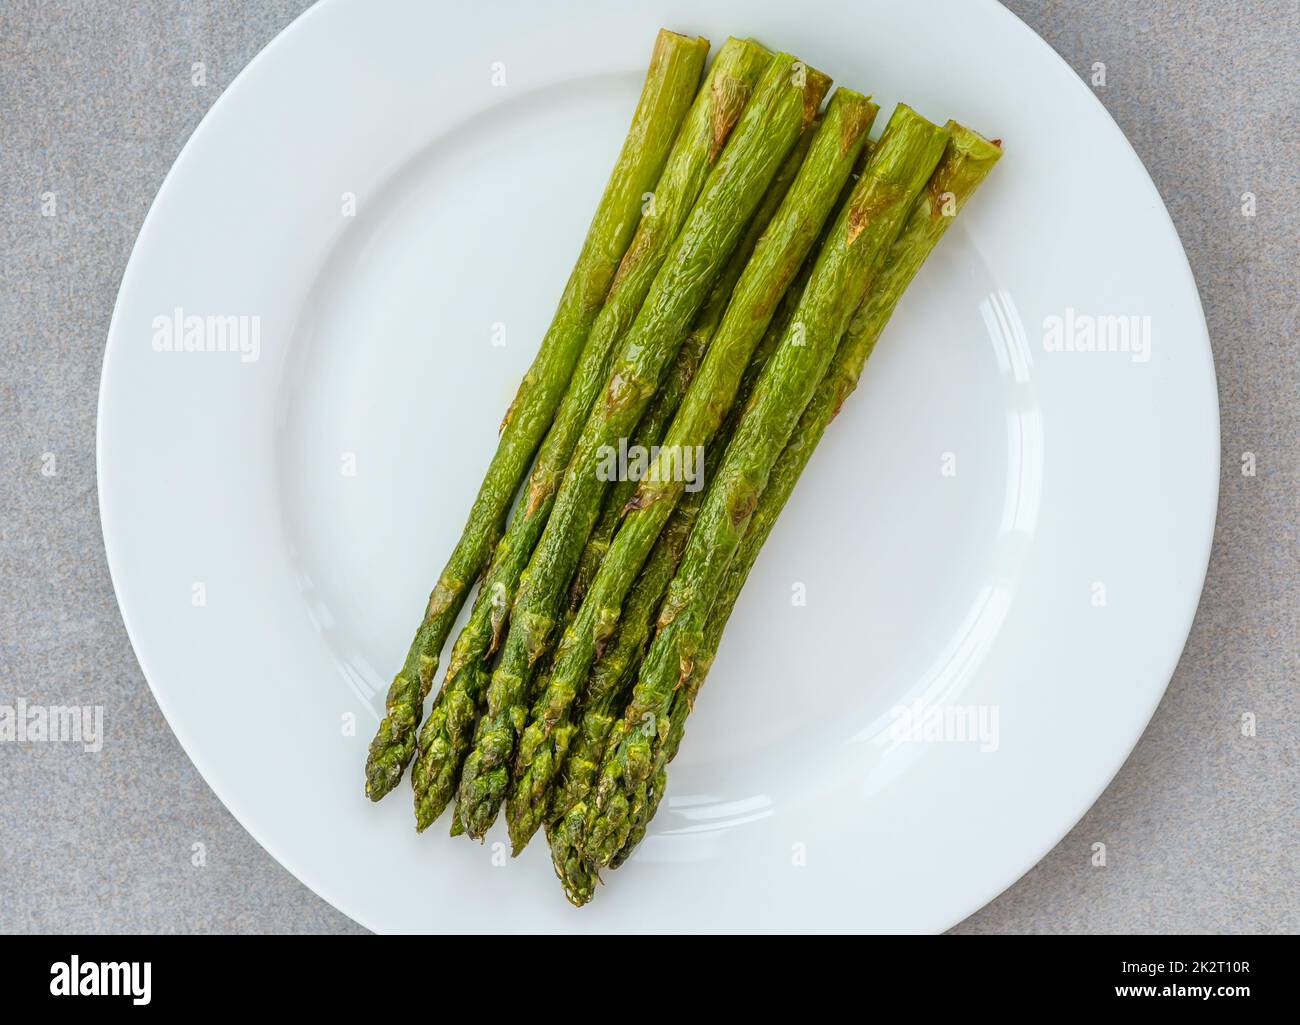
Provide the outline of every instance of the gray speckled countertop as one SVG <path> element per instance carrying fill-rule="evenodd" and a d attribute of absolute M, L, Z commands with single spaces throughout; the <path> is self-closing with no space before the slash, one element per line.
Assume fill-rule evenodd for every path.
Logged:
<path fill-rule="evenodd" d="M 170 165 L 203 114 L 245 64 L 306 6 L 308 0 L 150 0 L 129 6 L 103 0 L 8 0 L 0 6 L 0 247 L 5 265 L 0 321 L 0 699 L 104 705 L 114 738 L 96 757 L 82 757 L 66 745 L 0 744 L 0 932 L 361 931 L 295 880 L 248 836 L 207 787 L 163 721 L 133 655 L 118 613 L 103 553 L 95 496 L 95 415 L 102 352 L 118 284 L 143 217 Z M 1300 11 L 1294 0 L 1098 0 L 1010 0 L 1009 4 L 1083 76 L 1104 61 L 1107 85 L 1096 90 L 1149 169 L 1186 246 L 1213 338 L 1222 414 L 1223 470 L 1215 544 L 1201 608 L 1168 693 L 1130 759 L 1083 821 L 1024 878 L 957 928 L 957 932 L 1300 931 L 1297 841 L 1300 567 L 1297 473 L 1300 451 L 1300 310 L 1295 269 L 1300 216 L 1294 161 L 1300 146 Z M 40 217 L 41 194 L 57 192 L 58 216 Z M 1091 845 L 1107 845 L 1107 867 L 1091 867 Z M 208 85 L 192 88 L 189 66 L 200 59 Z M 1257 736 L 1241 736 L 1242 713 L 1256 716 Z M 1255 452 L 1256 475 L 1241 474 L 1242 453 Z M 1240 212 L 1244 192 L 1257 196 L 1254 218 Z M 193 844 L 207 852 L 202 871 L 192 865 Z"/>

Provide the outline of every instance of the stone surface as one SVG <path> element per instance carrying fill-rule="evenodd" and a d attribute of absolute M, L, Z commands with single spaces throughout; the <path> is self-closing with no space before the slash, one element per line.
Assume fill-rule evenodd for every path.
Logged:
<path fill-rule="evenodd" d="M 165 174 L 203 114 L 243 66 L 307 5 L 303 0 L 141 2 L 9 0 L 0 7 L 0 251 L 5 261 L 0 316 L 0 701 L 37 693 L 43 703 L 103 704 L 114 742 L 92 757 L 64 745 L 0 744 L 0 932 L 361 931 L 290 876 L 248 836 L 207 787 L 166 726 L 135 661 L 117 609 L 102 549 L 95 494 L 95 416 L 102 351 L 117 288 L 140 224 Z M 1141 2 L 1009 1 L 1086 81 L 1096 61 L 1106 64 L 1106 85 L 1094 90 L 1132 141 L 1159 188 L 1186 247 L 1213 338 L 1222 412 L 1223 470 L 1216 541 L 1204 598 L 1180 665 L 1153 722 L 1122 770 L 1083 821 L 1023 879 L 957 928 L 957 932 L 1300 931 L 1296 846 L 1300 575 L 1296 470 L 1300 414 L 1295 246 L 1300 230 L 1294 156 L 1300 151 L 1300 9 L 1290 0 Z M 46 192 L 56 192 L 57 216 L 39 215 Z M 1257 736 L 1240 735 L 1244 712 L 1257 716 Z M 1089 863 L 1096 842 L 1107 845 L 1106 867 Z M 1256 476 L 1241 474 L 1243 452 L 1255 452 Z M 1245 192 L 1256 195 L 1256 216 L 1241 215 Z M 190 84 L 196 61 L 204 62 L 206 86 Z"/>

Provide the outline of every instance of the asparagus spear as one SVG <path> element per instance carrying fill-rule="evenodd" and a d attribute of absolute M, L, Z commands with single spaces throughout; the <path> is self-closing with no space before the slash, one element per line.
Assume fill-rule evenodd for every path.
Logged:
<path fill-rule="evenodd" d="M 772 55 L 755 42 L 730 39 L 723 46 L 691 108 L 655 190 L 653 204 L 641 220 L 601 310 L 593 324 L 571 382 L 538 455 L 525 492 L 496 551 L 469 620 L 454 645 L 447 676 L 419 738 L 419 755 L 412 775 L 417 826 L 421 831 L 437 818 L 452 795 L 482 698 L 475 666 L 497 647 L 521 574 L 550 515 L 558 483 L 571 456 L 586 417 L 608 374 L 612 352 L 632 321 L 749 95 Z"/>
<path fill-rule="evenodd" d="M 487 711 L 476 730 L 475 746 L 465 761 L 458 790 L 460 812 L 468 834 L 480 838 L 495 818 L 508 783 L 509 762 L 529 711 L 525 702 L 537 658 L 545 651 L 568 584 L 596 518 L 603 485 L 597 472 L 606 450 L 631 433 L 657 388 L 662 374 L 681 346 L 684 327 L 698 312 L 786 154 L 815 113 L 829 82 L 785 53 L 774 57 L 734 131 L 621 346 L 605 393 L 592 410 L 566 472 L 548 522 L 520 582 L 502 655 L 489 686 Z"/>
<path fill-rule="evenodd" d="M 733 291 L 758 242 L 788 191 L 806 155 L 813 136 L 816 123 L 804 130 L 774 178 L 744 235 L 711 293 L 679 353 L 675 365 L 636 428 L 632 443 L 647 450 L 658 444 L 677 410 L 712 338 L 720 324 Z M 638 484 L 638 479 L 629 475 L 610 486 L 600 516 L 583 552 L 569 592 L 570 609 L 576 612 L 608 549 L 609 545 Z"/>
<path fill-rule="evenodd" d="M 590 794 L 618 708 L 626 702 L 632 679 L 653 633 L 656 615 L 681 556 L 675 537 L 683 547 L 706 492 L 685 494 L 662 532 L 628 599 L 608 648 L 599 652 L 589 680 L 578 726 L 556 728 L 557 748 L 564 748 L 558 782 L 550 791 L 545 824 L 554 869 L 570 902 L 580 907 L 592 898 L 599 871 L 581 855 Z M 713 443 L 716 450 L 724 451 L 764 365 L 788 325 L 813 263 L 811 255 L 784 297 L 742 377 L 728 422 L 721 428 Z M 654 576 L 653 597 L 643 615 L 642 603 L 648 595 L 646 579 Z M 613 676 L 619 678 L 616 687 L 609 684 Z M 534 719 L 540 712 L 540 704 L 534 707 Z"/>
<path fill-rule="evenodd" d="M 554 732 L 557 764 L 563 767 L 546 798 L 546 831 L 554 868 L 568 899 L 578 907 L 590 901 L 599 878 L 597 869 L 586 862 L 581 853 L 589 797 L 610 730 L 616 720 L 616 709 L 625 704 L 635 672 L 653 635 L 656 616 L 678 564 L 705 493 L 701 491 L 685 494 L 657 541 L 631 591 L 607 648 L 598 650 L 576 726 L 560 726 Z M 744 407 L 765 361 L 769 357 L 795 308 L 790 294 L 801 287 L 796 279 L 745 370 L 736 398 L 736 408 Z M 714 447 L 724 452 L 737 418 L 735 409 L 716 437 Z M 540 714 L 540 701 L 533 709 L 534 719 Z"/>
<path fill-rule="evenodd" d="M 663 30 L 658 35 L 643 91 L 630 128 L 552 322 L 503 422 L 502 434 L 462 534 L 433 591 L 402 668 L 389 687 L 384 717 L 368 750 L 364 790 L 373 801 L 381 798 L 397 783 L 414 751 L 415 734 L 443 645 L 471 584 L 482 572 L 511 501 L 562 396 L 581 348 L 630 239 L 642 196 L 658 178 L 697 85 L 709 45 L 707 39 L 686 37 Z"/>
<path fill-rule="evenodd" d="M 712 331 L 698 321 L 686 338 L 662 384 L 632 435 L 628 450 L 650 452 L 658 445 L 666 428 L 698 369 L 711 338 Z M 566 623 L 575 617 L 590 584 L 605 557 L 612 539 L 635 492 L 639 478 L 630 472 L 610 483 L 601 505 L 599 516 L 582 552 L 568 592 Z"/>
<path fill-rule="evenodd" d="M 583 700 L 582 713 L 577 723 L 558 726 L 553 733 L 555 759 L 564 769 L 563 783 L 550 793 L 529 795 L 533 801 L 548 803 L 553 818 L 584 797 L 604 749 L 604 741 L 626 686 L 630 682 L 653 633 L 656 615 L 675 571 L 701 503 L 703 492 L 687 495 L 666 526 L 629 595 L 619 626 L 594 664 Z M 549 782 L 554 773 L 536 773 L 533 778 Z M 551 749 L 535 753 L 538 758 L 551 756 Z M 523 795 L 518 792 L 511 794 L 512 801 Z M 570 751 L 570 741 L 578 742 Z"/>
<path fill-rule="evenodd" d="M 621 617 L 609 652 L 598 653 L 575 734 L 577 741 L 565 755 L 559 785 L 552 788 L 546 811 L 546 839 L 550 846 L 552 864 L 569 901 L 580 908 L 594 896 L 599 870 L 582 857 L 582 839 L 585 835 L 589 796 L 615 717 L 613 708 L 596 708 L 590 703 L 604 664 L 628 638 L 629 623 L 641 623 L 635 594 L 643 579 L 665 561 L 660 552 L 678 519 L 688 515 L 692 525 L 704 492 L 696 492 L 681 499 L 641 570 Z M 792 318 L 831 226 L 827 224 L 812 253 L 806 258 L 793 284 L 789 286 L 742 376 L 731 411 L 714 440 L 715 451 L 725 451 L 759 376 Z M 614 700 L 625 705 L 634 674 L 654 630 L 654 620 L 645 623 L 645 635 L 637 639 L 638 656 L 628 658 L 629 668 Z M 853 190 L 854 179 L 842 186 L 836 209 L 844 206 Z M 655 611 L 663 601 L 666 585 L 654 602 Z M 870 143 L 869 139 L 858 160 L 860 170 Z M 669 579 L 675 571 L 679 552 L 673 556 Z M 538 705 L 532 710 L 536 719 Z"/>
<path fill-rule="evenodd" d="M 578 907 L 590 901 L 599 878 L 598 869 L 586 861 L 581 852 L 590 793 L 615 715 L 612 708 L 597 707 L 590 701 L 606 658 L 613 657 L 599 652 L 575 735 L 578 741 L 563 757 L 561 783 L 552 789 L 547 808 L 546 831 L 554 868 L 568 899 Z M 713 443 L 714 450 L 724 452 L 762 370 L 792 318 L 822 244 L 832 225 L 828 223 L 793 283 L 789 286 L 742 376 L 733 407 Z M 658 540 L 629 598 L 612 643 L 615 650 L 628 638 L 629 624 L 641 621 L 634 609 L 636 588 L 663 558 L 659 551 L 678 518 L 689 515 L 692 525 L 704 493 L 686 494 Z M 614 700 L 624 704 L 636 667 L 643 655 L 655 623 L 645 623 L 645 635 L 638 640 L 639 655 L 634 658 Z M 836 211 L 846 203 L 872 143 L 868 140 L 859 156 L 854 176 L 845 184 L 835 205 Z M 662 592 L 653 604 L 656 611 L 662 601 Z M 667 575 L 675 573 L 677 554 Z M 534 705 L 534 719 L 540 706 Z"/>
<path fill-rule="evenodd" d="M 704 362 L 666 436 L 660 458 L 642 482 L 613 544 L 572 624 L 566 630 L 556 655 L 542 714 L 525 731 L 508 818 L 515 849 L 521 848 L 540 824 L 550 778 L 558 764 L 550 739 L 557 727 L 567 727 L 573 703 L 587 675 L 597 645 L 612 630 L 629 587 L 684 490 L 685 483 L 673 469 L 681 454 L 708 445 L 729 409 L 744 370 L 790 282 L 798 272 L 855 163 L 877 109 L 867 98 L 842 88 L 834 96 L 794 182 L 741 277 Z"/>
<path fill-rule="evenodd" d="M 607 732 L 652 633 L 656 613 L 675 568 L 703 494 L 698 492 L 686 496 L 665 528 L 628 597 L 627 606 L 607 649 L 598 648 L 580 722 L 555 731 L 553 758 L 555 767 L 565 766 L 564 787 L 546 789 L 555 768 L 533 772 L 541 789 L 529 798 L 539 807 L 545 802 L 549 819 L 562 817 L 565 810 L 582 801 L 598 766 Z M 658 444 L 723 316 L 731 294 L 757 244 L 788 191 L 808 151 L 818 120 L 803 132 L 780 170 L 683 346 L 672 373 L 637 428 L 638 445 Z M 595 574 L 637 481 L 630 477 L 610 490 L 600 521 L 586 547 L 570 595 L 571 618 L 581 603 L 583 567 L 591 560 L 588 580 Z M 557 840 L 552 849 L 561 856 L 555 866 L 564 881 L 562 842 Z M 530 717 L 539 718 L 547 687 Z M 520 761 L 529 761 L 534 755 L 521 745 Z M 620 515 L 609 516 L 612 505 Z M 584 888 L 576 883 L 574 893 Z"/>
<path fill-rule="evenodd" d="M 921 195 L 915 200 L 900 235 L 893 243 L 866 299 L 856 312 L 833 361 L 775 466 L 725 577 L 720 594 L 711 609 L 690 679 L 674 696 L 667 738 L 655 756 L 656 767 L 650 783 L 632 802 L 630 836 L 610 863 L 616 869 L 638 845 L 662 798 L 667 779 L 666 766 L 674 758 L 684 733 L 685 721 L 712 664 L 724 628 L 742 588 L 779 515 L 830 422 L 857 385 L 866 362 L 901 297 L 950 224 L 999 159 L 1001 154 L 998 142 L 990 142 L 962 124 L 948 122 L 949 140 L 945 152 Z"/>
<path fill-rule="evenodd" d="M 586 794 L 595 775 L 606 738 L 653 632 L 655 618 L 688 538 L 703 492 L 687 495 L 666 526 L 629 595 L 620 624 L 593 667 L 581 719 L 576 725 L 565 724 L 555 730 L 546 749 L 538 753 L 535 769 L 546 759 L 552 758 L 565 769 L 550 793 L 529 795 L 536 807 L 548 802 L 552 824 L 547 834 L 555 870 L 571 902 L 580 906 L 590 898 L 592 885 L 598 880 L 595 871 L 584 865 L 571 831 L 582 827 Z M 552 773 L 535 772 L 533 778 L 550 782 Z M 518 791 L 511 794 L 511 803 L 520 800 Z M 567 813 L 580 809 L 571 823 Z M 516 810 L 512 804 L 507 805 L 508 813 Z"/>
<path fill-rule="evenodd" d="M 754 511 L 771 470 L 830 363 L 832 356 L 882 257 L 943 152 L 948 133 L 900 104 L 820 254 L 789 328 L 765 368 L 718 473 L 710 487 L 683 558 L 660 613 L 658 633 L 648 652 L 624 717 L 613 730 L 603 761 L 588 822 L 583 853 L 596 865 L 608 865 L 628 837 L 628 813 L 639 786 L 653 776 L 653 745 L 666 739 L 674 689 L 690 675 L 706 616 L 720 590 L 723 574 Z"/>
<path fill-rule="evenodd" d="M 582 856 L 589 796 L 615 715 L 613 706 L 603 707 L 593 702 L 608 660 L 619 659 L 618 648 L 635 644 L 638 654 L 621 658 L 629 664 L 613 700 L 623 704 L 654 627 L 653 617 L 662 602 L 668 581 L 656 588 L 657 596 L 643 627 L 637 596 L 642 580 L 653 573 L 665 573 L 670 579 L 680 558 L 679 550 L 667 559 L 662 551 L 677 522 L 687 516 L 692 526 L 705 492 L 686 494 L 661 534 L 627 602 L 609 650 L 600 652 L 585 696 L 581 719 L 574 733 L 576 741 L 564 757 L 560 784 L 552 788 L 547 810 L 546 831 L 554 868 L 569 901 L 581 907 L 592 898 L 599 871 Z M 713 441 L 715 450 L 724 452 L 764 366 L 788 326 L 810 275 L 815 256 L 831 226 L 827 225 L 815 248 L 782 299 L 778 309 L 744 372 L 728 419 Z M 835 209 L 845 204 L 854 184 L 851 179 L 843 188 Z M 628 633 L 643 628 L 644 634 Z"/>

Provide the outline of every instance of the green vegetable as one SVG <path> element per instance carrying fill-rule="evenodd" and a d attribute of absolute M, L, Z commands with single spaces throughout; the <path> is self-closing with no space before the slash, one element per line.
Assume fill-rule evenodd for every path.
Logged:
<path fill-rule="evenodd" d="M 476 667 L 497 648 L 520 577 L 551 513 L 557 488 L 590 409 L 608 376 L 611 356 L 635 316 L 721 149 L 721 145 L 772 55 L 756 43 L 731 39 L 721 48 L 675 142 L 649 207 L 618 269 L 610 292 L 587 338 L 579 363 L 535 462 L 524 494 L 496 551 L 469 620 L 454 645 L 446 678 L 419 738 L 419 754 L 412 775 L 417 826 L 421 831 L 439 816 L 452 796 L 483 700 Z"/>
<path fill-rule="evenodd" d="M 657 446 L 699 367 L 712 336 L 712 329 L 698 321 L 683 343 L 672 366 L 631 438 L 629 449 L 650 451 Z M 609 483 L 597 521 L 582 553 L 568 593 L 568 622 L 576 615 L 587 589 L 604 559 L 612 539 L 635 492 L 639 478 L 630 473 Z"/>
<path fill-rule="evenodd" d="M 680 350 L 676 362 L 637 426 L 632 444 L 648 451 L 660 443 L 721 321 L 733 291 L 758 242 L 789 189 L 806 155 L 816 126 L 809 126 L 801 135 L 775 177 L 738 247 L 732 255 Z M 569 608 L 576 612 L 606 553 L 638 484 L 638 479 L 630 474 L 612 484 L 602 506 L 600 517 L 583 552 L 569 592 Z"/>
<path fill-rule="evenodd" d="M 609 648 L 598 651 L 576 730 L 572 730 L 558 783 L 551 788 L 546 820 L 552 862 L 568 899 L 578 907 L 590 901 L 599 878 L 597 868 L 584 860 L 582 850 L 590 792 L 612 727 L 617 718 L 616 709 L 626 703 L 631 684 L 654 629 L 655 618 L 705 494 L 701 491 L 684 495 L 658 540 L 627 600 Z M 730 415 L 712 443 L 716 451 L 724 452 L 761 371 L 785 331 L 807 281 L 813 260 L 811 254 L 784 297 L 742 377 Z M 593 696 L 609 688 L 605 679 L 611 673 L 620 678 L 615 693 L 609 702 L 596 702 Z M 646 579 L 656 577 L 653 600 L 644 608 Z M 847 199 L 852 181 L 843 190 L 837 208 Z M 540 709 L 534 706 L 534 719 Z"/>
<path fill-rule="evenodd" d="M 830 422 L 857 385 L 866 362 L 902 296 L 955 217 L 1002 156 L 999 146 L 956 122 L 948 122 L 949 139 L 945 152 L 921 195 L 915 200 L 900 235 L 892 244 L 866 298 L 856 312 L 829 368 L 771 473 L 759 503 L 725 575 L 721 591 L 710 612 L 689 682 L 674 695 L 667 738 L 655 756 L 656 769 L 651 781 L 632 802 L 630 836 L 610 864 L 617 868 L 635 849 L 657 809 L 667 779 L 665 766 L 675 757 L 693 702 L 711 667 L 723 631 L 746 580 L 781 511 Z"/>
<path fill-rule="evenodd" d="M 581 907 L 593 897 L 599 871 L 582 856 L 589 797 L 618 709 L 626 703 L 632 681 L 653 633 L 658 612 L 705 494 L 704 490 L 685 494 L 665 527 L 631 591 L 607 649 L 598 649 L 577 726 L 561 726 L 552 733 L 562 767 L 557 783 L 550 789 L 545 822 L 547 838 L 555 871 L 570 902 Z M 785 296 L 743 375 L 732 412 L 714 440 L 714 450 L 725 451 L 734 428 L 763 367 L 787 326 L 807 279 L 811 258 Z M 533 717 L 539 717 L 540 705 L 534 705 Z"/>
<path fill-rule="evenodd" d="M 582 859 L 581 851 L 590 794 L 612 725 L 617 721 L 617 710 L 626 703 L 634 677 L 654 632 L 658 613 L 706 494 L 705 490 L 685 494 L 658 538 L 627 599 L 616 629 L 605 647 L 599 647 L 585 692 L 577 725 L 560 726 L 552 734 L 562 769 L 548 792 L 545 820 L 553 864 L 569 899 L 578 906 L 588 902 L 599 879 L 597 870 Z M 776 345 L 767 336 L 778 338 L 794 306 L 788 294 L 746 369 L 735 402 L 739 408 L 746 403 L 763 365 Z M 725 451 L 737 419 L 735 409 L 713 440 L 716 450 Z M 521 800 L 521 787 L 511 794 L 511 801 Z M 540 702 L 533 710 L 534 719 L 541 714 Z"/>
<path fill-rule="evenodd" d="M 670 519 L 630 593 L 619 626 L 592 669 L 582 714 L 577 725 L 566 724 L 553 731 L 543 749 L 533 753 L 531 780 L 537 780 L 537 791 L 529 791 L 517 784 L 507 803 L 507 815 L 516 855 L 533 832 L 519 840 L 521 825 L 527 815 L 542 819 L 539 809 L 549 804 L 546 818 L 554 823 L 547 833 L 556 871 L 571 902 L 580 905 L 590 898 L 591 888 L 597 880 L 595 871 L 583 865 L 573 831 L 583 828 L 586 797 L 596 773 L 605 742 L 653 632 L 656 615 L 676 569 L 702 499 L 703 491 L 688 495 Z M 547 789 L 555 774 L 545 762 L 552 758 L 564 767 L 556 787 Z M 521 746 L 521 757 L 531 754 Z"/>
<path fill-rule="evenodd" d="M 529 724 L 520 745 L 520 757 L 509 817 L 514 846 L 520 849 L 540 823 L 547 785 L 559 764 L 551 737 L 556 729 L 568 729 L 573 705 L 586 678 L 596 647 L 612 631 L 629 588 L 685 489 L 685 481 L 673 468 L 680 454 L 708 446 L 730 408 L 744 370 L 789 285 L 798 272 L 852 170 L 878 107 L 852 90 L 839 89 L 833 97 L 796 178 L 740 278 L 710 348 L 664 440 L 664 452 L 642 482 L 588 594 L 558 648 L 541 716 Z"/>
<path fill-rule="evenodd" d="M 658 632 L 645 658 L 629 706 L 613 730 L 602 763 L 582 853 L 595 865 L 608 865 L 626 841 L 634 824 L 628 815 L 639 788 L 654 776 L 654 746 L 667 738 L 674 690 L 690 677 L 709 609 L 720 591 L 723 576 L 754 511 L 771 470 L 830 363 L 832 356 L 880 261 L 943 152 L 948 133 L 900 104 L 824 245 L 789 327 L 760 377 L 753 396 L 708 493 L 660 615 Z"/>
<path fill-rule="evenodd" d="M 507 803 L 507 816 L 516 855 L 540 824 L 548 804 L 557 813 L 583 797 L 582 791 L 595 772 L 608 730 L 653 631 L 656 614 L 672 578 L 704 493 L 696 492 L 683 501 L 658 540 L 629 595 L 621 623 L 595 661 L 584 698 L 583 714 L 577 726 L 567 721 L 545 736 L 529 729 L 521 739 L 519 764 L 529 766 L 521 778 L 516 780 Z M 561 765 L 565 773 L 565 785 L 552 794 L 550 785 Z M 533 710 L 536 717 L 544 713 L 543 702 Z M 546 742 L 535 747 L 529 746 L 535 737 Z M 575 737 L 578 745 L 565 758 Z"/>
<path fill-rule="evenodd" d="M 437 668 L 439 654 L 470 587 L 483 570 L 507 512 L 539 442 L 549 426 L 585 340 L 631 238 L 643 193 L 657 181 L 697 86 L 708 49 L 708 41 L 660 31 L 642 94 L 627 136 L 553 320 L 505 418 L 500 439 L 461 536 L 432 593 L 402 669 L 390 685 L 384 717 L 369 748 L 365 773 L 365 792 L 373 801 L 381 798 L 397 783 L 413 754 L 422 707 Z"/>
<path fill-rule="evenodd" d="M 552 818 L 582 798 L 578 794 L 594 777 L 609 725 L 652 632 L 654 617 L 675 567 L 703 493 L 697 492 L 688 496 L 661 535 L 629 596 L 622 623 L 605 650 L 598 650 L 581 724 L 561 726 L 546 742 L 553 746 L 545 752 L 531 750 L 522 737 L 518 761 L 522 766 L 541 756 L 549 763 L 531 767 L 524 779 L 514 782 L 507 803 L 507 817 L 512 837 L 517 838 L 516 856 L 541 822 L 543 807 Z M 675 366 L 637 428 L 636 443 L 648 449 L 660 441 L 722 319 L 729 300 L 746 264 L 798 173 L 813 138 L 816 123 L 806 128 L 786 159 L 680 351 Z M 597 571 L 638 480 L 630 476 L 611 487 L 599 521 L 585 549 L 570 594 L 570 615 L 576 614 L 586 585 Z M 564 796 L 548 786 L 560 765 L 566 766 Z M 533 707 L 532 720 L 541 717 L 541 701 Z M 578 745 L 568 754 L 569 741 L 576 737 Z M 549 690 L 549 685 L 540 689 L 544 698 Z"/>
<path fill-rule="evenodd" d="M 555 871 L 570 902 L 580 907 L 593 898 L 599 870 L 582 856 L 589 795 L 616 715 L 614 707 L 593 707 L 590 698 L 605 660 L 615 656 L 599 651 L 576 732 L 563 761 L 559 784 L 551 788 L 546 832 Z M 728 419 L 715 437 L 712 448 L 723 453 L 762 370 L 789 323 L 811 273 L 815 257 L 831 227 L 829 223 L 786 293 L 742 376 Z M 686 494 L 661 534 L 627 602 L 612 642 L 615 650 L 629 638 L 629 624 L 641 622 L 633 606 L 643 577 L 662 570 L 664 541 L 680 518 L 688 515 L 692 524 L 705 493 Z M 645 625 L 645 636 L 637 641 L 637 652 L 613 701 L 625 704 L 631 682 L 654 627 L 653 620 Z M 855 181 L 852 177 L 843 187 L 835 206 L 836 211 L 846 203 Z M 865 143 L 856 171 L 860 170 L 871 144 Z M 673 556 L 668 576 L 674 575 L 679 553 Z M 663 598 L 662 590 L 653 605 L 656 612 Z M 610 867 L 620 863 L 616 856 Z M 540 710 L 534 705 L 534 719 Z"/>
<path fill-rule="evenodd" d="M 782 53 L 770 63 L 661 269 L 616 358 L 605 394 L 594 405 L 566 472 L 549 519 L 519 586 L 502 655 L 488 688 L 488 709 L 477 727 L 474 746 L 463 767 L 457 797 L 467 834 L 480 838 L 494 820 L 506 790 L 510 760 L 529 713 L 527 698 L 535 664 L 547 649 L 563 598 L 597 515 L 604 484 L 598 472 L 608 452 L 633 431 L 683 341 L 683 329 L 697 314 L 784 158 L 815 113 L 828 84 L 825 77 Z"/>

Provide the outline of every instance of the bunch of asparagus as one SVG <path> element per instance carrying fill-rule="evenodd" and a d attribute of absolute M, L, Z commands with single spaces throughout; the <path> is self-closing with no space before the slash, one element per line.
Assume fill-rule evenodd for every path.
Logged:
<path fill-rule="evenodd" d="M 394 788 L 411 760 L 417 828 L 424 831 L 454 801 L 451 831 L 481 839 L 503 807 L 515 854 L 544 826 L 564 893 L 578 906 L 591 899 L 601 868 L 620 866 L 636 848 L 661 802 L 671 762 L 741 586 L 823 432 L 853 388 L 896 303 L 951 221 L 1000 156 L 1000 146 L 951 121 L 941 128 L 900 103 L 877 142 L 867 140 L 878 109 L 867 96 L 839 87 L 822 107 L 831 81 L 790 54 L 771 52 L 752 40 L 727 39 L 702 79 L 709 41 L 660 31 L 631 127 L 550 327 L 502 425 L 500 441 L 462 535 L 435 587 L 368 754 L 365 793 L 376 801 Z M 443 646 L 475 579 L 482 583 L 427 720 L 420 719 Z M 639 479 L 607 480 L 608 454 L 627 442 L 653 455 Z M 688 489 L 682 453 L 703 451 L 707 487 Z"/>

